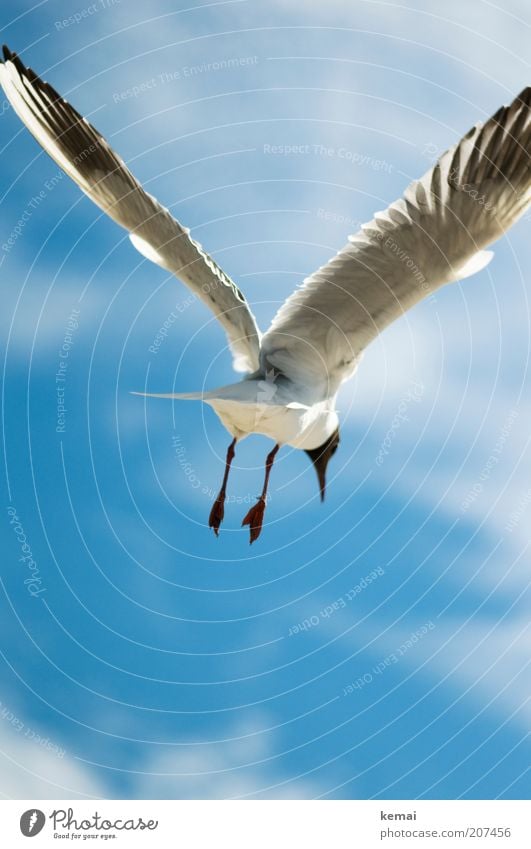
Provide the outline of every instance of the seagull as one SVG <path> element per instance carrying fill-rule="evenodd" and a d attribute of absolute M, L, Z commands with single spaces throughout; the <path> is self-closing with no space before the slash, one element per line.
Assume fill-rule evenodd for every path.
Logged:
<path fill-rule="evenodd" d="M 281 445 L 306 451 L 316 471 L 322 501 L 325 495 L 327 467 L 340 442 L 336 398 L 340 385 L 354 375 L 366 347 L 392 322 L 441 286 L 464 279 L 484 269 L 494 254 L 484 248 L 504 234 L 531 205 L 531 87 L 526 87 L 510 105 L 501 107 L 486 123 L 474 125 L 462 140 L 446 151 L 423 177 L 407 186 L 404 195 L 362 227 L 329 262 L 305 279 L 282 306 L 263 336 L 242 292 L 164 206 L 147 193 L 99 132 L 46 82 L 42 80 L 5 46 L 0 69 L 0 82 L 15 112 L 50 156 L 105 213 L 127 230 L 133 246 L 147 259 L 175 275 L 209 307 L 226 332 L 235 370 L 243 376 L 236 382 L 208 391 L 189 393 L 135 393 L 154 397 L 201 401 L 211 406 L 232 438 L 227 451 L 222 486 L 210 512 L 209 523 L 217 537 L 223 518 L 229 474 L 237 443 L 252 433 L 261 433 L 275 442 L 266 459 L 262 492 L 241 523 L 249 528 L 251 544 L 259 537 L 263 523 L 271 471 Z"/>

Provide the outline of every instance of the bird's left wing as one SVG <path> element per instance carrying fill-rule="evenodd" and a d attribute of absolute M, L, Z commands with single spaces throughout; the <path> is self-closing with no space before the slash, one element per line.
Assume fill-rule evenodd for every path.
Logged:
<path fill-rule="evenodd" d="M 340 383 L 351 375 L 364 348 L 388 325 L 416 303 L 446 283 L 462 279 L 480 270 L 488 263 L 493 253 L 482 249 L 499 237 L 525 212 L 531 201 L 531 87 L 527 87 L 508 107 L 502 107 L 486 124 L 474 126 L 459 143 L 442 155 L 437 164 L 419 180 L 412 183 L 401 198 L 363 227 L 333 259 L 304 281 L 303 285 L 283 305 L 262 340 L 261 365 L 264 373 L 274 369 L 306 390 L 306 396 L 314 401 L 334 395 Z"/>
<path fill-rule="evenodd" d="M 207 304 L 226 331 L 233 354 L 235 368 L 239 371 L 255 371 L 258 366 L 260 336 L 255 320 L 241 291 L 175 218 L 152 195 L 148 194 L 98 131 L 49 85 L 23 64 L 19 57 L 4 47 L 4 63 L 0 62 L 0 81 L 14 110 L 45 150 L 94 202 L 115 221 L 129 231 L 132 243 L 144 256 L 174 274 L 186 284 L 196 296 Z"/>

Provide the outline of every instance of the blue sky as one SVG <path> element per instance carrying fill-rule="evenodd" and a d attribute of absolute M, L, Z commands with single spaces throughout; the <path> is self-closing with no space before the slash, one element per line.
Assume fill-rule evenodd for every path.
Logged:
<path fill-rule="evenodd" d="M 343 441 L 331 468 L 327 502 L 319 504 L 314 474 L 304 454 L 284 449 L 276 462 L 264 534 L 251 550 L 240 521 L 260 489 L 268 440 L 251 437 L 238 450 L 223 530 L 217 541 L 205 525 L 213 493 L 219 487 L 228 437 L 210 409 L 133 397 L 129 390 L 183 391 L 230 382 L 232 373 L 223 332 L 182 285 L 135 253 L 124 232 L 106 218 L 59 172 L 4 103 L 0 110 L 2 246 L 25 218 L 11 246 L 1 250 L 3 378 L 4 502 L 1 634 L 0 793 L 7 798 L 526 798 L 529 785 L 529 468 L 529 217 L 497 243 L 493 263 L 479 275 L 439 291 L 381 336 L 369 349 L 355 378 L 340 394 Z M 318 9 L 288 0 L 203 4 L 141 3 L 4 3 L 1 37 L 93 121 L 150 190 L 184 223 L 243 289 L 263 328 L 295 285 L 343 245 L 348 234 L 395 198 L 444 149 L 528 85 L 529 11 L 524 3 L 409 3 L 331 0 Z M 66 359 L 64 432 L 57 433 L 57 369 Z M 30 593 L 20 534 L 39 570 L 38 596 Z M 178 315 L 155 355 L 149 348 L 172 311 Z M 297 153 L 271 153 L 272 145 L 299 146 Z"/>

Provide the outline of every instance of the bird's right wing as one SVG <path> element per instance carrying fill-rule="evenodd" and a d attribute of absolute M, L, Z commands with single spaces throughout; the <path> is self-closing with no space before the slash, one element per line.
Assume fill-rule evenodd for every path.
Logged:
<path fill-rule="evenodd" d="M 308 396 L 317 401 L 334 395 L 340 383 L 352 374 L 363 349 L 390 323 L 423 298 L 446 283 L 462 279 L 480 270 L 488 263 L 493 254 L 482 249 L 502 235 L 527 209 L 531 201 L 531 87 L 527 87 L 508 107 L 503 107 L 488 121 L 471 129 L 458 145 L 447 151 L 424 177 L 409 186 L 404 196 L 362 228 L 333 259 L 308 278 L 280 309 L 262 341 L 261 358 L 263 371 L 275 370 L 307 389 Z"/>
<path fill-rule="evenodd" d="M 47 83 L 43 81 L 14 54 L 4 47 L 4 63 L 0 62 L 0 81 L 14 110 L 45 150 L 94 202 L 115 221 L 129 231 L 132 243 L 144 256 L 177 276 L 203 301 L 208 305 L 226 331 L 233 354 L 235 368 L 239 371 L 255 371 L 258 366 L 260 336 L 255 320 L 241 291 L 175 218 L 152 195 L 148 194 L 98 131 Z"/>

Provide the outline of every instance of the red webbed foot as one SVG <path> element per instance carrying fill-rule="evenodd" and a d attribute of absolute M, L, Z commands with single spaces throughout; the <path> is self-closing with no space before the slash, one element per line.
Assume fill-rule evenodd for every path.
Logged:
<path fill-rule="evenodd" d="M 216 536 L 219 536 L 219 529 L 224 517 L 224 506 L 226 495 L 226 489 L 230 468 L 235 455 L 236 437 L 229 446 L 227 453 L 225 464 L 225 470 L 221 489 L 211 509 L 209 517 L 209 527 L 213 529 Z"/>
<path fill-rule="evenodd" d="M 210 512 L 209 519 L 209 527 L 213 529 L 216 536 L 219 536 L 219 529 L 224 517 L 224 511 L 225 493 L 220 492 L 215 501 Z"/>
<path fill-rule="evenodd" d="M 247 513 L 242 522 L 242 527 L 246 525 L 250 525 L 250 544 L 252 544 L 260 535 L 262 529 L 263 521 L 266 505 L 265 499 L 261 496 L 255 504 Z"/>

